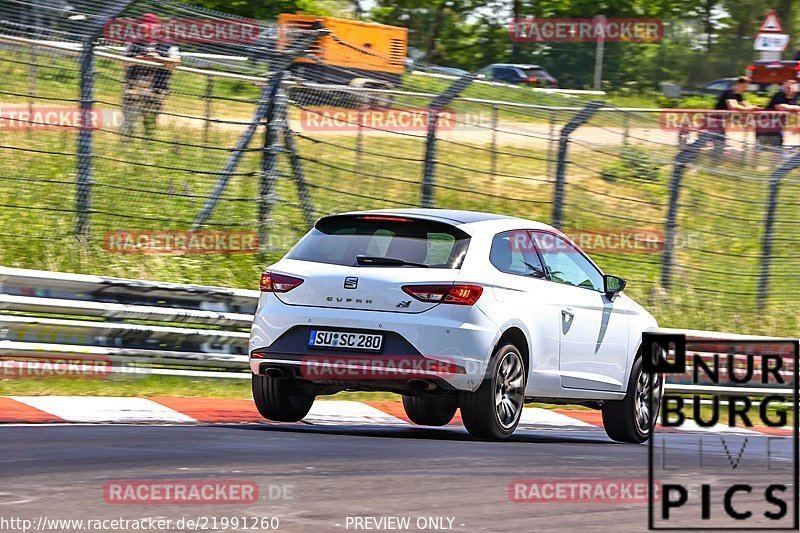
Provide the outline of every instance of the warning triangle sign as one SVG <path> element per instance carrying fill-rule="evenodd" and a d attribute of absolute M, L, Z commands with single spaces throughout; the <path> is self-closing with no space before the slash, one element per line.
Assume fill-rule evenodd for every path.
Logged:
<path fill-rule="evenodd" d="M 783 29 L 780 20 L 774 10 L 769 10 L 759 29 L 759 33 L 783 33 Z"/>

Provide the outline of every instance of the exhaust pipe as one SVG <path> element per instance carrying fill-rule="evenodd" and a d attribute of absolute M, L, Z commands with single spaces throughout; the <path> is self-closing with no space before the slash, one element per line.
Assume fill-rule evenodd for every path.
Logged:
<path fill-rule="evenodd" d="M 268 367 L 264 372 L 265 375 L 271 378 L 280 378 L 285 376 L 285 372 L 282 369 L 274 367 Z"/>
<path fill-rule="evenodd" d="M 412 390 L 418 390 L 431 391 L 437 388 L 436 384 L 425 380 L 416 379 L 412 379 L 407 382 L 407 387 Z"/>

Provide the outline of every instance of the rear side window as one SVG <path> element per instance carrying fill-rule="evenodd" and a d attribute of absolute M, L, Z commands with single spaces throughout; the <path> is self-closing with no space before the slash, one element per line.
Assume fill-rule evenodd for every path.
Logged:
<path fill-rule="evenodd" d="M 290 251 L 286 257 L 291 259 L 350 266 L 358 266 L 358 256 L 397 260 L 427 265 L 433 268 L 460 268 L 469 243 L 469 235 L 457 228 L 448 224 L 396 216 L 372 215 L 340 215 L 322 218 Z"/>
<path fill-rule="evenodd" d="M 544 279 L 546 275 L 542 264 L 529 233 L 525 230 L 513 230 L 497 234 L 494 238 L 490 252 L 490 262 L 501 272 Z"/>

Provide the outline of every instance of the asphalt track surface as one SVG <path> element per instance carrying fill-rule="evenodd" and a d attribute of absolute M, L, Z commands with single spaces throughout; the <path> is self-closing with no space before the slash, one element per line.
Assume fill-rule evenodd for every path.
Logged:
<path fill-rule="evenodd" d="M 484 442 L 471 439 L 462 428 L 384 428 L 349 426 L 322 427 L 262 424 L 173 426 L 169 425 L 57 425 L 0 425 L 0 518 L 31 519 L 35 525 L 40 517 L 70 519 L 100 519 L 161 517 L 171 519 L 209 517 L 279 517 L 279 531 L 386 531 L 399 529 L 354 527 L 355 517 L 407 516 L 412 524 L 406 531 L 647 531 L 647 503 L 518 503 L 510 501 L 509 484 L 518 479 L 540 480 L 558 478 L 647 480 L 648 446 L 612 443 L 599 428 L 564 430 L 519 430 L 510 442 Z M 269 486 L 289 488 L 291 497 L 270 499 L 264 494 L 257 503 L 226 505 L 174 505 L 110 504 L 104 499 L 104 486 L 109 480 L 147 480 L 202 479 L 237 479 L 255 481 L 266 494 Z M 765 476 L 764 459 L 770 438 L 749 436 L 745 451 L 740 454 L 745 436 L 726 436 L 729 452 L 725 452 L 718 434 L 668 434 L 670 476 L 698 482 L 698 440 L 704 439 L 705 470 L 701 474 L 704 480 L 714 479 L 714 464 L 723 466 L 741 456 L 737 477 L 751 479 Z M 771 477 L 784 476 L 791 471 L 790 457 L 777 457 Z M 417 520 L 440 516 L 445 528 L 417 526 Z M 739 505 L 764 505 L 760 495 L 736 497 Z M 173 526 L 165 531 L 201 530 Z M 215 530 L 207 523 L 205 531 L 227 531 L 219 525 Z M 16 531 L 7 525 L 3 531 Z"/>

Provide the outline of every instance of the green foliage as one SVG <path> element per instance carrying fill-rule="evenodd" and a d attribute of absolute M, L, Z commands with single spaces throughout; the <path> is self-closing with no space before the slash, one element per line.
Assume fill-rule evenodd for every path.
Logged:
<path fill-rule="evenodd" d="M 352 6 L 350 2 L 335 0 L 275 0 L 268 2 L 261 0 L 186 0 L 191 4 L 210 9 L 249 18 L 268 20 L 275 19 L 280 13 L 287 13 L 304 12 L 309 14 L 347 17 L 352 15 Z"/>
<path fill-rule="evenodd" d="M 604 167 L 601 173 L 601 178 L 606 181 L 612 183 L 622 179 L 634 179 L 638 181 L 651 182 L 659 181 L 661 174 L 660 167 L 660 163 L 655 160 L 649 151 L 633 145 L 629 145 L 622 149 L 619 158 Z"/>
<path fill-rule="evenodd" d="M 776 9 L 786 32 L 792 35 L 792 43 L 800 42 L 796 13 L 798 6 L 796 0 L 651 0 L 609 0 L 599 3 L 594 0 L 516 0 L 512 2 L 485 0 L 377 0 L 375 6 L 363 16 L 368 20 L 409 28 L 410 55 L 416 60 L 475 71 L 494 62 L 540 63 L 559 80 L 560 87 L 588 88 L 592 85 L 596 48 L 596 43 L 513 43 L 508 36 L 508 19 L 525 17 L 588 18 L 601 14 L 611 18 L 657 18 L 664 22 L 664 41 L 656 43 L 606 43 L 603 64 L 603 80 L 615 91 L 628 94 L 660 89 L 660 82 L 674 82 L 686 87 L 695 87 L 717 78 L 744 74 L 747 65 L 756 59 L 752 44 L 758 26 L 769 8 Z M 369 4 L 361 0 L 278 0 L 274 2 L 261 2 L 254 0 L 188 0 L 194 4 L 242 16 L 270 20 L 280 13 L 301 11 L 313 14 L 351 17 Z"/>

